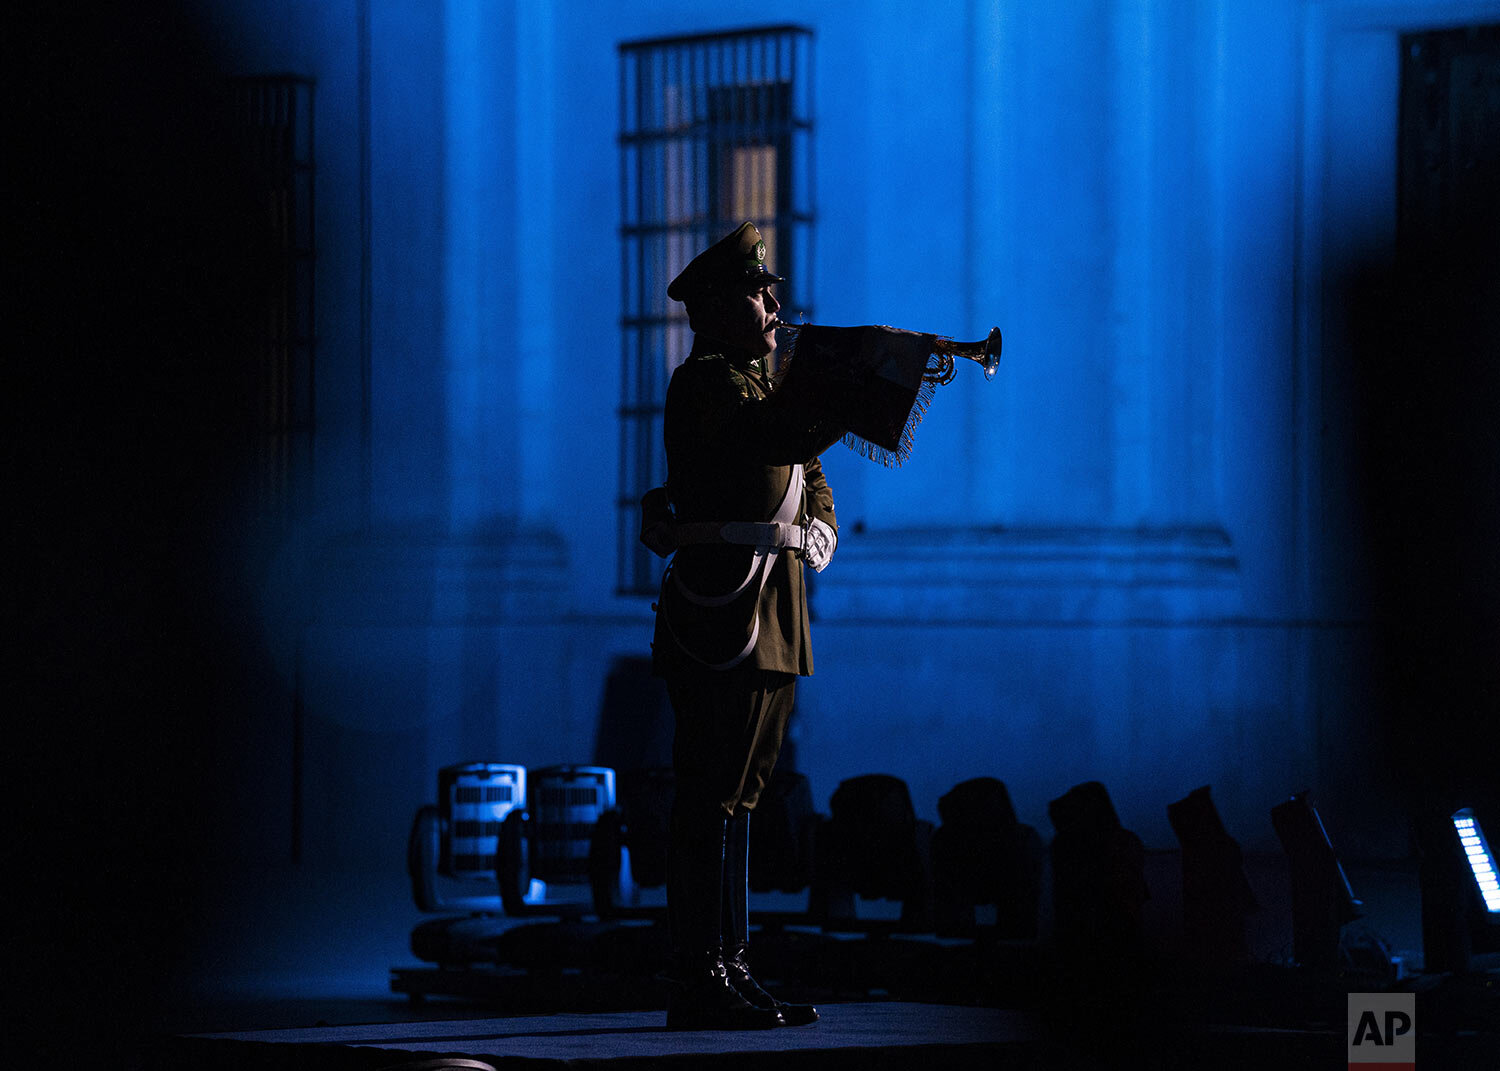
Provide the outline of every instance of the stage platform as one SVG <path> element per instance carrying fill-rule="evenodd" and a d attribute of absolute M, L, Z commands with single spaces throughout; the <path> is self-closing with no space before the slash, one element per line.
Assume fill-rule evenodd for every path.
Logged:
<path fill-rule="evenodd" d="M 1253 1071 L 1339 1067 L 1346 1062 L 1347 991 L 1370 991 L 1355 978 L 1315 979 L 1280 972 L 1253 974 L 1239 981 L 1178 978 L 1175 985 L 1148 986 L 1144 978 L 1123 979 L 1066 994 L 1038 985 L 1037 999 L 1020 1009 L 893 1000 L 819 1002 L 822 1020 L 810 1026 L 747 1032 L 667 1031 L 662 1010 L 622 1010 L 415 1020 L 408 1015 L 442 1013 L 437 1002 L 400 1009 L 402 1021 L 186 1034 L 163 1039 L 146 1065 L 161 1071 L 213 1068 L 217 1071 L 375 1071 L 411 1067 L 441 1056 L 482 1061 L 480 1068 L 621 1071 L 650 1068 L 781 1069 L 892 1071 L 899 1069 L 1070 1069 L 1143 1066 L 1160 1071 Z M 1403 986 L 1416 994 L 1418 1058 L 1425 1067 L 1500 1068 L 1500 976 L 1488 974 L 1421 977 Z"/>
<path fill-rule="evenodd" d="M 1174 1024 L 1135 1030 L 1117 1021 L 1109 1028 L 1082 1015 L 1050 1020 L 1027 1011 L 900 1002 L 826 1004 L 821 1022 L 806 1027 L 747 1032 L 667 1031 L 663 1011 L 541 1015 L 198 1034 L 170 1039 L 150 1065 L 168 1071 L 213 1067 L 217 1071 L 372 1071 L 431 1068 L 438 1057 L 466 1059 L 500 1071 L 566 1068 L 570 1071 L 641 1071 L 652 1068 L 774 1069 L 889 1071 L 929 1068 L 933 1071 L 1016 1071 L 1148 1066 L 1163 1071 L 1238 1071 L 1338 1067 L 1345 1057 L 1343 1025 L 1314 1031 Z M 1489 1067 L 1490 1045 L 1423 1046 L 1435 1066 Z"/>
<path fill-rule="evenodd" d="M 924 1061 L 934 1068 L 993 1068 L 999 1066 L 1035 1066 L 1038 1033 L 1024 1012 L 1010 1010 L 894 1002 L 831 1004 L 822 1008 L 823 1019 L 811 1026 L 747 1032 L 667 1031 L 664 1011 L 548 1015 L 220 1033 L 174 1039 L 169 1053 L 184 1063 L 223 1069 L 301 1068 L 360 1069 L 394 1068 L 444 1055 L 480 1060 L 496 1068 L 595 1068 L 622 1071 L 639 1068 L 712 1066 L 718 1071 L 740 1068 L 910 1068 Z"/>

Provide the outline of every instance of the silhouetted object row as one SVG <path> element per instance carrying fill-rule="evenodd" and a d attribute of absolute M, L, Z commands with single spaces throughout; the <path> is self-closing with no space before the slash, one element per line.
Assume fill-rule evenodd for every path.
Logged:
<path fill-rule="evenodd" d="M 751 820 L 750 888 L 757 893 L 809 891 L 806 913 L 756 914 L 761 923 L 809 922 L 826 930 L 896 929 L 908 932 L 974 933 L 978 908 L 992 908 L 993 926 L 1016 939 L 1035 939 L 1041 886 L 1042 846 L 1035 830 L 1018 822 L 1003 783 L 982 777 L 958 786 L 941 801 L 942 828 L 917 818 L 906 783 L 888 774 L 870 774 L 843 781 L 832 796 L 829 815 L 816 812 L 808 779 L 795 771 L 775 774 Z M 671 799 L 671 771 L 658 770 L 623 777 L 622 809 L 603 818 L 595 844 L 594 905 L 600 918 L 630 916 L 632 906 L 614 897 L 627 887 L 614 878 L 628 857 L 635 885 L 654 888 L 664 882 L 667 845 L 665 818 Z M 885 900 L 900 903 L 900 919 L 893 924 L 860 918 L 859 900 Z"/>
<path fill-rule="evenodd" d="M 971 977 L 985 975 L 1001 945 L 1037 945 L 1045 859 L 1051 860 L 1052 953 L 1064 971 L 1102 969 L 1100 979 L 1136 969 L 1148 960 L 1142 916 L 1149 897 L 1142 840 L 1123 826 L 1102 783 L 1079 784 L 1048 804 L 1054 836 L 1048 850 L 1035 829 L 1019 821 L 1004 783 L 988 776 L 961 782 L 939 800 L 940 826 L 917 818 L 906 783 L 888 774 L 867 774 L 839 783 L 826 814 L 817 811 L 806 776 L 778 769 L 751 821 L 750 888 L 757 893 L 807 894 L 805 910 L 751 912 L 764 938 L 757 946 L 782 978 L 793 977 L 814 960 L 826 983 L 858 988 L 862 976 L 925 977 L 933 988 L 953 981 L 912 944 L 876 940 L 893 933 L 973 938 L 980 962 L 965 961 Z M 640 891 L 664 887 L 673 778 L 669 767 L 622 772 L 598 766 L 559 766 L 531 771 L 507 764 L 475 763 L 440 771 L 440 805 L 423 807 L 414 820 L 408 856 L 414 899 L 421 910 L 448 914 L 419 924 L 411 936 L 415 955 L 448 970 L 483 963 L 544 972 L 568 963 L 652 975 L 665 956 L 664 909 Z M 1190 962 L 1217 970 L 1248 963 L 1247 919 L 1259 906 L 1245 873 L 1243 852 L 1225 828 L 1206 785 L 1166 807 L 1181 848 L 1184 953 Z M 1274 808 L 1270 817 L 1287 855 L 1293 915 L 1293 964 L 1323 975 L 1350 964 L 1341 931 L 1363 914 L 1310 796 L 1301 792 Z M 1424 921 L 1443 928 L 1434 953 L 1463 942 L 1451 969 L 1464 969 L 1470 949 L 1494 946 L 1493 921 L 1478 899 L 1451 818 L 1427 831 L 1424 867 L 1447 881 L 1425 880 Z M 862 952 L 830 935 L 867 934 Z M 868 904 L 879 900 L 899 904 L 899 918 L 874 910 Z"/>
<path fill-rule="evenodd" d="M 643 905 L 640 890 L 664 886 L 673 779 L 670 768 L 628 771 L 617 777 L 607 768 L 563 766 L 530 771 L 510 764 L 472 763 L 439 772 L 440 803 L 418 809 L 409 843 L 407 863 L 418 908 L 449 916 L 421 922 L 411 935 L 413 953 L 445 969 L 440 980 L 398 970 L 398 991 L 467 991 L 455 968 L 498 964 L 535 971 L 570 964 L 625 964 L 647 976 L 664 952 L 661 906 Z M 807 777 L 784 769 L 773 777 L 751 821 L 750 888 L 757 893 L 807 893 L 805 911 L 754 911 L 753 921 L 779 938 L 760 947 L 788 973 L 818 940 L 805 931 L 974 935 L 981 931 L 1012 940 L 1036 940 L 1044 850 L 1036 830 L 1017 821 L 1004 784 L 990 777 L 964 782 L 940 800 L 941 828 L 917 818 L 906 783 L 888 774 L 870 774 L 841 782 L 830 801 L 830 814 L 817 812 Z M 832 973 L 852 979 L 873 973 L 869 964 L 823 945 L 816 955 Z M 859 903 L 880 900 L 897 902 L 900 918 L 870 918 Z M 518 920 L 544 918 L 553 922 L 516 925 Z"/>
<path fill-rule="evenodd" d="M 808 893 L 805 912 L 756 912 L 761 926 L 812 925 L 829 932 L 900 932 L 1034 941 L 1038 934 L 1045 850 L 1037 830 L 1019 821 L 1004 783 L 988 776 L 962 782 L 939 800 L 940 827 L 917 817 L 906 782 L 887 774 L 869 774 L 843 781 L 831 797 L 829 815 L 816 811 L 807 777 L 794 771 L 777 771 L 751 822 L 750 888 L 756 892 Z M 618 778 L 608 768 L 561 766 L 531 772 L 509 764 L 478 763 L 444 769 L 439 776 L 441 803 L 418 810 L 407 855 L 414 897 L 421 910 L 495 916 L 659 920 L 662 908 L 640 905 L 639 889 L 662 887 L 666 878 L 667 826 L 673 789 L 671 769 L 628 771 Z M 1049 810 L 1056 832 L 1052 847 L 1054 908 L 1058 946 L 1095 955 L 1138 951 L 1146 891 L 1140 838 L 1122 827 L 1102 784 L 1089 781 L 1052 802 Z M 413 950 L 429 961 L 446 961 L 454 943 L 443 937 L 488 932 L 482 923 L 437 920 L 419 927 Z M 862 900 L 899 903 L 898 919 L 860 917 Z"/>

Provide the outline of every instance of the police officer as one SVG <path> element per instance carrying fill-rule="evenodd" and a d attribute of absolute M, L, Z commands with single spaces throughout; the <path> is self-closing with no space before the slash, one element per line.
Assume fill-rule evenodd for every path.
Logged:
<path fill-rule="evenodd" d="M 696 257 L 668 287 L 668 297 L 684 303 L 695 338 L 689 355 L 669 381 L 664 418 L 670 512 L 643 518 L 643 527 L 654 527 L 660 550 L 677 550 L 664 578 L 653 643 L 654 667 L 665 679 L 675 715 L 674 766 L 676 793 L 671 819 L 668 876 L 669 918 L 677 984 L 667 1014 L 670 1029 L 740 1029 L 811 1023 L 819 1017 L 814 1007 L 779 1002 L 754 982 L 746 961 L 749 817 L 771 775 L 793 704 L 796 678 L 813 671 L 803 568 L 824 568 L 838 542 L 834 504 L 817 456 L 843 435 L 843 430 L 819 419 L 810 400 L 774 386 L 766 362 L 776 348 L 774 325 L 779 305 L 770 287 L 783 280 L 766 269 L 765 243 L 748 221 Z"/>

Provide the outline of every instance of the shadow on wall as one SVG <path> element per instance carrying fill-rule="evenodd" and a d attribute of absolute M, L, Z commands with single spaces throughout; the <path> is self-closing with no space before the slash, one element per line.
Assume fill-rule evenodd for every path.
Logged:
<path fill-rule="evenodd" d="M 1500 750 L 1500 554 L 1500 390 L 1500 206 L 1491 193 L 1500 183 L 1500 114 L 1489 108 L 1490 139 L 1477 142 L 1464 160 L 1415 162 L 1404 148 L 1401 187 L 1402 228 L 1394 257 L 1378 257 L 1352 267 L 1344 281 L 1343 301 L 1353 435 L 1355 522 L 1369 566 L 1369 599 L 1376 618 L 1378 723 L 1388 775 L 1416 811 L 1496 801 L 1495 756 Z M 1500 33 L 1494 33 L 1491 63 L 1500 79 Z"/>
<path fill-rule="evenodd" d="M 263 210 L 246 200 L 247 171 L 221 140 L 219 78 L 188 19 L 169 5 L 115 10 L 49 3 L 10 13 L 13 105 L 5 111 L 13 168 L 8 332 L 19 375 L 12 387 L 20 418 L 11 422 L 22 469 L 18 500 L 15 656 L 24 669 L 9 724 L 10 784 L 23 804 L 12 846 L 25 866 L 13 884 L 12 914 L 25 934 L 9 954 L 28 974 L 13 1021 L 67 1040 L 69 1056 L 81 1064 L 92 1047 L 114 1054 L 165 1007 L 201 904 L 201 873 L 213 865 L 219 835 L 235 821 L 233 741 L 258 688 L 237 571 L 248 520 L 241 495 L 252 443 L 245 339 L 254 338 L 246 299 L 267 284 Z"/>

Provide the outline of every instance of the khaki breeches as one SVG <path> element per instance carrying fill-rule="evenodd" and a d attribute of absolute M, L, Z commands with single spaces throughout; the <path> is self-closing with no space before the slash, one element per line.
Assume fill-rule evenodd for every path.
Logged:
<path fill-rule="evenodd" d="M 742 665 L 726 672 L 692 668 L 670 676 L 666 682 L 675 717 L 673 761 L 677 801 L 692 808 L 720 809 L 729 816 L 752 812 L 772 774 L 794 703 L 796 676 Z"/>

